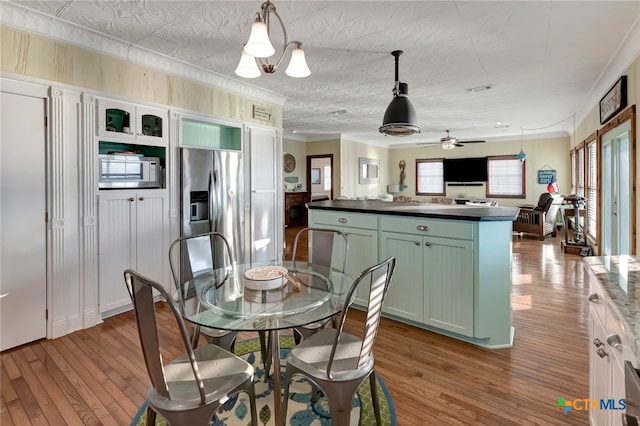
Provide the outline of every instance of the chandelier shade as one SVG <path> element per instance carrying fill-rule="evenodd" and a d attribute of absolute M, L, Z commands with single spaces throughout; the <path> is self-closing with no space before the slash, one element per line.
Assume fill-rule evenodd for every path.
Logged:
<path fill-rule="evenodd" d="M 249 39 L 244 47 L 243 51 L 252 56 L 258 58 L 267 58 L 272 56 L 275 54 L 275 50 L 269 38 L 267 26 L 264 22 L 257 21 L 253 23 Z"/>
<path fill-rule="evenodd" d="M 256 78 L 260 76 L 261 72 L 256 63 L 255 57 L 251 56 L 243 50 L 240 61 L 235 71 L 238 76 L 245 78 Z"/>
<path fill-rule="evenodd" d="M 307 64 L 301 41 L 288 41 L 287 34 L 284 24 L 273 3 L 267 1 L 261 4 L 261 10 L 256 14 L 256 18 L 252 25 L 249 39 L 244 47 L 240 62 L 235 71 L 236 75 L 245 78 L 256 78 L 262 73 L 271 74 L 275 72 L 285 56 L 289 47 L 293 45 L 290 63 L 285 72 L 288 76 L 299 78 L 310 76 L 311 72 Z M 281 51 L 278 56 L 270 38 L 270 34 L 272 18 L 276 20 L 282 30 L 283 40 Z M 254 68 L 245 56 L 253 57 Z M 268 59 L 275 55 L 277 59 L 272 62 Z M 255 63 L 255 59 L 259 61 L 259 66 Z"/>
<path fill-rule="evenodd" d="M 302 48 L 298 45 L 296 45 L 296 48 L 292 50 L 290 64 L 284 72 L 291 77 L 299 78 L 308 77 L 311 73 L 310 69 L 309 69 L 305 59 L 305 54 Z"/>

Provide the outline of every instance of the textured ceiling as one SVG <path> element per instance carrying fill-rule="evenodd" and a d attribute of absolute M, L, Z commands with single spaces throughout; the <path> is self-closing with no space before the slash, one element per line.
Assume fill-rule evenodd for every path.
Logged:
<path fill-rule="evenodd" d="M 244 80 L 234 75 L 242 46 L 248 38 L 251 23 L 260 7 L 260 1 L 124 1 L 120 0 L 98 1 L 74 0 L 64 1 L 10 0 L 15 3 L 228 77 L 278 93 L 287 98 L 284 108 L 284 137 L 296 136 L 312 140 L 341 133 L 359 140 L 390 144 L 403 144 L 439 140 L 449 128 L 451 135 L 463 139 L 519 138 L 524 127 L 526 135 L 573 131 L 572 114 L 594 106 L 585 104 L 602 85 L 601 76 L 640 14 L 640 1 L 383 1 L 274 1 L 291 40 L 301 40 L 312 73 L 309 78 L 295 79 L 284 75 L 288 57 L 274 75 L 265 75 L 253 80 Z M 394 62 L 390 52 L 397 49 L 405 50 L 400 59 L 400 80 L 409 84 L 409 97 L 415 109 L 424 134 L 407 138 L 384 137 L 378 133 L 384 112 L 392 97 Z M 489 85 L 491 90 L 469 91 L 465 89 Z M 271 39 L 275 47 L 281 40 L 277 31 Z"/>

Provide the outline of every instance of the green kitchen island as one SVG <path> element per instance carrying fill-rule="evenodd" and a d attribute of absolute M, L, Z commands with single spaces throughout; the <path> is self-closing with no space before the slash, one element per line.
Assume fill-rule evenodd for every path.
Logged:
<path fill-rule="evenodd" d="M 389 289 L 383 310 L 386 317 L 484 347 L 493 349 L 512 347 L 514 329 L 512 325 L 511 298 L 511 244 L 512 222 L 517 216 L 519 208 L 432 204 L 424 203 L 393 203 L 378 201 L 333 200 L 307 203 L 309 211 L 309 226 L 337 229 L 347 234 L 349 245 L 348 274 L 355 278 L 362 270 L 390 256 L 395 256 L 397 260 L 395 273 Z M 365 307 L 369 294 L 359 291 L 354 306 Z"/>

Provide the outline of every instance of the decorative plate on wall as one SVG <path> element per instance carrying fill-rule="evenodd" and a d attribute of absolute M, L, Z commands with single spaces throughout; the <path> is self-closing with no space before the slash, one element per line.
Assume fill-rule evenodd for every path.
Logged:
<path fill-rule="evenodd" d="M 296 167 L 296 162 L 295 158 L 292 154 L 288 153 L 285 153 L 284 156 L 283 164 L 284 166 L 284 170 L 286 173 L 290 173 L 294 171 Z"/>

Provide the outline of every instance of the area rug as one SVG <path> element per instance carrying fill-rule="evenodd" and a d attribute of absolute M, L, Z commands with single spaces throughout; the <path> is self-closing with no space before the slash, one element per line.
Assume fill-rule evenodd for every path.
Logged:
<path fill-rule="evenodd" d="M 316 403 L 311 403 L 311 386 L 307 380 L 299 376 L 295 376 L 290 388 L 290 396 L 287 413 L 287 425 L 298 426 L 331 426 L 327 400 L 321 396 Z M 265 372 L 261 361 L 259 339 L 250 339 L 236 343 L 235 353 L 253 365 L 255 369 L 257 408 L 260 424 L 254 426 L 274 425 L 273 411 L 272 378 L 266 384 L 264 380 Z M 209 426 L 247 426 L 251 424 L 250 407 L 248 397 L 245 393 L 239 393 L 222 405 L 211 422 Z M 371 399 L 369 381 L 365 380 L 352 401 L 351 425 L 367 426 L 376 424 Z M 381 378 L 377 375 L 378 393 L 381 409 L 382 425 L 396 426 L 396 416 L 391 398 Z M 294 346 L 293 336 L 282 336 L 280 357 L 282 361 L 282 380 L 284 381 L 285 362 L 288 351 Z M 145 425 L 146 409 L 146 401 L 140 408 L 131 422 L 131 426 L 141 426 Z M 166 421 L 158 414 L 156 420 L 157 425 L 166 425 Z"/>

